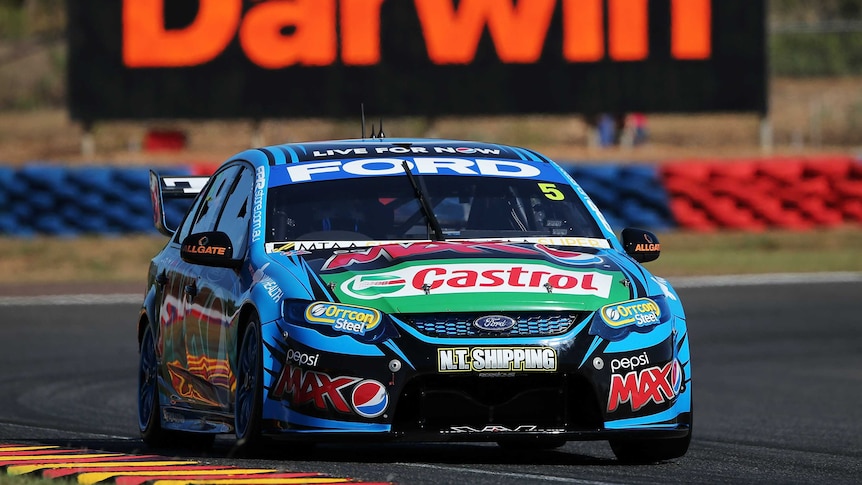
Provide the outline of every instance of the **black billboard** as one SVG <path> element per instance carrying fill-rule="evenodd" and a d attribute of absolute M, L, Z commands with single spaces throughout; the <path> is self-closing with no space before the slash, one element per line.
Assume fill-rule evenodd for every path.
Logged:
<path fill-rule="evenodd" d="M 80 120 L 162 118 L 271 118 L 355 116 L 362 102 L 376 115 L 405 116 L 598 113 L 603 112 L 766 112 L 767 106 L 765 7 L 763 0 L 68 0 L 69 44 L 69 98 L 71 117 Z"/>

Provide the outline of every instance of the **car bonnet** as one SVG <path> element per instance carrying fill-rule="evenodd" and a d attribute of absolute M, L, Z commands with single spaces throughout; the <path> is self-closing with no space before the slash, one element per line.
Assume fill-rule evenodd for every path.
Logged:
<path fill-rule="evenodd" d="M 339 302 L 370 307 L 389 313 L 490 311 L 553 311 L 568 310 L 593 311 L 607 304 L 632 298 L 634 271 L 621 269 L 632 264 L 611 249 L 553 246 L 530 243 L 474 242 L 452 242 L 389 244 L 351 250 L 310 251 L 302 257 Z"/>

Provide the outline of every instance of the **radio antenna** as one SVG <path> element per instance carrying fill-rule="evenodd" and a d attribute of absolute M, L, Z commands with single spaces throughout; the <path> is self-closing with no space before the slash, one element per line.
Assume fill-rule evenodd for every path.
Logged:
<path fill-rule="evenodd" d="M 364 103 L 361 103 L 361 121 L 362 137 L 363 141 L 366 137 L 365 132 L 365 118 Z"/>

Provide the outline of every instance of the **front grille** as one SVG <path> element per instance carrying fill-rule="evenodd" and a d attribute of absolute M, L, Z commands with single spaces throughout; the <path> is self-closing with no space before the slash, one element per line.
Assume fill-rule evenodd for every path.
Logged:
<path fill-rule="evenodd" d="M 540 429 L 550 429 L 570 431 L 587 431 L 601 428 L 602 420 L 598 402 L 590 385 L 583 377 L 575 375 L 548 374 L 543 375 L 497 377 L 433 375 L 414 378 L 406 387 L 399 398 L 393 421 L 393 432 L 425 432 L 450 433 L 454 429 L 465 427 L 482 430 L 489 424 L 499 425 L 513 430 L 521 426 L 534 426 Z"/>
<path fill-rule="evenodd" d="M 435 337 L 513 337 L 548 336 L 563 334 L 582 321 L 589 314 L 586 312 L 571 312 L 567 313 L 541 313 L 519 314 L 504 314 L 516 320 L 516 324 L 511 329 L 500 332 L 496 332 L 481 330 L 473 326 L 473 321 L 479 318 L 489 313 L 464 313 L 460 314 L 448 313 L 399 315 L 399 318 L 426 336 Z"/>

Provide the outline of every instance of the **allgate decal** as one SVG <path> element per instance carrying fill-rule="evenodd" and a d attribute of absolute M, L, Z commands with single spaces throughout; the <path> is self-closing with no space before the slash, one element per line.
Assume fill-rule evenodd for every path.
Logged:
<path fill-rule="evenodd" d="M 608 412 L 613 412 L 618 410 L 622 404 L 628 403 L 632 411 L 638 411 L 650 402 L 661 404 L 674 398 L 680 392 L 682 377 L 681 366 L 677 360 L 673 360 L 662 367 L 653 367 L 642 370 L 631 371 L 624 375 L 620 374 L 612 374 L 608 402 Z"/>
<path fill-rule="evenodd" d="M 189 24 L 181 28 L 165 28 L 165 0 L 122 0 L 122 57 L 124 65 L 131 68 L 171 68 L 201 65 L 217 59 L 236 38 L 245 57 L 258 67 L 274 70 L 296 65 L 309 66 L 373 66 L 381 63 L 381 9 L 388 0 L 297 0 L 289 1 L 198 0 L 197 13 Z M 562 57 L 567 63 L 593 63 L 609 59 L 623 62 L 647 60 L 650 55 L 650 23 L 648 2 L 644 0 L 533 0 L 516 2 L 493 0 L 413 0 L 414 7 L 429 60 L 436 65 L 469 65 L 475 62 L 483 33 L 487 31 L 500 62 L 507 64 L 533 64 L 539 62 L 550 38 L 562 40 Z M 704 60 L 712 57 L 712 6 L 710 0 L 670 0 L 670 56 L 680 60 Z M 562 35 L 549 33 L 559 5 L 562 12 Z M 604 6 L 607 1 L 607 20 Z"/>
<path fill-rule="evenodd" d="M 607 274 L 590 271 L 571 271 L 548 265 L 532 263 L 501 263 L 467 263 L 428 265 L 413 265 L 376 274 L 363 274 L 352 276 L 340 285 L 341 291 L 353 298 L 371 300 L 383 297 L 406 297 L 427 294 L 476 293 L 507 293 L 514 292 L 555 293 L 590 296 L 608 298 L 613 278 Z"/>

